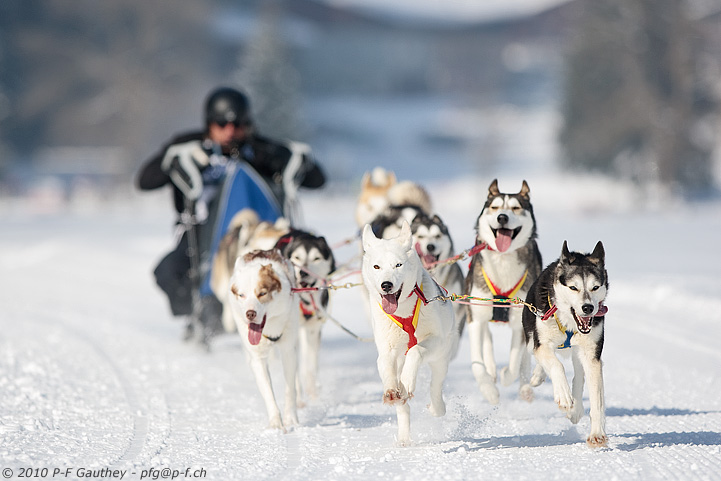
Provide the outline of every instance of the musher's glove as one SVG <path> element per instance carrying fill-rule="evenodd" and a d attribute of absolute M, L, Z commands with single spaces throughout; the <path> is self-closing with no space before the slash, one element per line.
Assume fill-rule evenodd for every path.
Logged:
<path fill-rule="evenodd" d="M 200 168 L 208 164 L 208 156 L 202 148 L 200 141 L 191 141 L 185 143 L 172 145 L 167 149 L 161 164 L 162 170 L 168 174 L 171 180 L 180 190 L 186 198 L 193 201 L 197 200 L 200 196 L 203 190 L 203 182 Z"/>

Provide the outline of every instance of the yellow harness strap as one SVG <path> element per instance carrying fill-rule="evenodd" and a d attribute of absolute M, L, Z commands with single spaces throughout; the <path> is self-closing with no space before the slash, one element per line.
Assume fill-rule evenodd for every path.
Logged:
<path fill-rule="evenodd" d="M 390 314 L 384 311 L 384 314 L 399 327 L 407 333 L 409 337 L 408 348 L 407 352 L 409 349 L 417 344 L 417 340 L 415 336 L 415 330 L 417 326 L 420 308 L 422 301 L 421 297 L 418 297 L 411 316 L 405 317 L 401 317 Z M 379 303 L 381 310 L 383 310 L 382 305 Z M 420 288 L 422 292 L 422 284 Z"/>
<path fill-rule="evenodd" d="M 553 317 L 557 324 L 559 330 L 566 335 L 566 339 L 564 343 L 557 346 L 558 349 L 564 349 L 572 347 L 570 343 L 572 336 L 575 334 L 576 330 L 567 331 L 560 322 L 558 318 L 557 313 L 554 312 Z M 549 306 L 552 306 L 550 298 L 550 293 L 548 296 L 548 302 Z"/>
<path fill-rule="evenodd" d="M 501 296 L 509 298 L 515 297 L 515 296 L 522 287 L 523 286 L 528 275 L 528 271 L 527 269 L 522 277 L 511 290 L 505 292 L 501 292 L 499 288 L 491 281 L 483 267 L 481 267 L 482 274 L 487 285 L 490 290 L 494 296 Z"/>

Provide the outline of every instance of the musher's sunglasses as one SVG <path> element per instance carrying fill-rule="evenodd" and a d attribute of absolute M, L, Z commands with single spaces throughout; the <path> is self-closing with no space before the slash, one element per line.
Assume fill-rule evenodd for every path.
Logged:
<path fill-rule="evenodd" d="M 231 123 L 237 128 L 242 127 L 246 127 L 250 125 L 250 123 L 246 121 L 241 121 L 237 120 L 230 122 L 226 120 L 221 120 L 213 122 L 216 124 L 221 128 L 225 128 L 229 123 Z"/>

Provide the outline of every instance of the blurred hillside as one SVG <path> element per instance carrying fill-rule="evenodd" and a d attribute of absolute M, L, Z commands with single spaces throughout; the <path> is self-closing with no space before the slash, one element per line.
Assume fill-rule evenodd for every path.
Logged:
<path fill-rule="evenodd" d="M 571 71 L 572 52 L 594 51 L 578 42 L 578 29 L 588 24 L 590 0 L 517 0 L 505 2 L 405 2 L 297 0 L 215 0 L 203 2 L 181 0 L 105 2 L 46 0 L 11 0 L 0 3 L 0 189 L 6 194 L 20 193 L 39 178 L 54 178 L 67 193 L 81 179 L 83 184 L 127 185 L 134 170 L 175 132 L 200 127 L 204 95 L 219 84 L 238 85 L 249 91 L 260 130 L 271 136 L 308 141 L 335 181 L 356 181 L 361 172 L 377 164 L 396 169 L 401 177 L 429 178 L 450 177 L 465 173 L 490 175 L 512 169 L 548 169 L 571 152 L 570 164 L 612 172 L 633 141 L 609 139 L 624 145 L 598 152 L 609 161 L 609 165 L 587 165 L 580 153 L 559 143 L 557 137 L 571 114 L 583 111 L 569 98 Z M 713 178 L 718 132 L 716 117 L 719 82 L 712 77 L 719 60 L 717 1 L 663 0 L 671 6 L 658 16 L 687 14 L 696 42 L 684 51 L 703 45 L 703 57 L 693 59 L 696 70 L 704 70 L 704 120 L 689 134 L 705 141 L 705 150 L 696 156 L 708 178 Z M 644 22 L 634 23 L 642 32 L 624 46 L 637 54 L 627 62 L 644 61 Z M 689 66 L 670 62 L 666 70 L 648 74 L 651 79 Z M 624 2 L 602 0 L 626 19 Z M 668 30 L 657 33 L 687 37 L 690 30 Z M 610 85 L 601 72 L 592 84 Z M 675 105 L 670 104 L 651 111 L 654 116 Z M 627 5 L 642 4 L 651 0 L 634 0 Z M 672 151 L 683 159 L 683 148 Z M 675 106 L 683 110 L 683 95 Z M 642 155 L 654 156 L 649 147 Z"/>

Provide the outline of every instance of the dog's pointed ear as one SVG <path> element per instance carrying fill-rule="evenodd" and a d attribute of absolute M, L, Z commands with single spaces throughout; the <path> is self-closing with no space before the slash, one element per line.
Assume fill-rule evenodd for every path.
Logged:
<path fill-rule="evenodd" d="M 590 256 L 589 260 L 595 263 L 602 265 L 605 263 L 605 250 L 603 245 L 601 241 L 598 241 L 593 251 Z"/>
<path fill-rule="evenodd" d="M 411 228 L 407 221 L 403 220 L 398 238 L 401 243 L 403 250 L 411 250 L 413 246 L 412 237 L 412 233 Z"/>
<path fill-rule="evenodd" d="M 560 260 L 561 264 L 568 264 L 572 263 L 574 259 L 569 250 L 567 245 L 567 241 L 565 240 L 564 239 Z"/>
<path fill-rule="evenodd" d="M 397 178 L 394 172 L 392 171 L 387 171 L 388 173 L 388 185 L 391 186 L 396 185 L 397 183 Z"/>
<path fill-rule="evenodd" d="M 378 241 L 372 229 L 370 224 L 365 224 L 362 235 L 362 243 L 364 252 L 369 250 L 374 244 L 374 241 Z"/>
<path fill-rule="evenodd" d="M 526 198 L 530 198 L 530 189 L 526 181 L 527 180 L 523 180 L 521 189 L 519 193 L 519 195 Z"/>
<path fill-rule="evenodd" d="M 498 188 L 498 184 L 497 179 L 494 179 L 490 185 L 488 189 L 488 198 L 492 197 L 497 196 L 500 192 Z"/>
<path fill-rule="evenodd" d="M 361 184 L 361 188 L 365 190 L 366 189 L 370 188 L 372 184 L 371 181 L 371 176 L 370 172 L 365 172 L 362 177 Z"/>
<path fill-rule="evenodd" d="M 240 266 L 244 263 L 244 261 L 243 257 L 240 257 L 240 256 L 236 258 L 234 264 L 233 271 L 239 270 Z"/>

